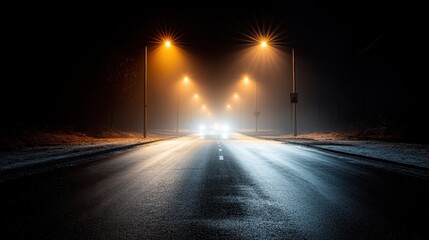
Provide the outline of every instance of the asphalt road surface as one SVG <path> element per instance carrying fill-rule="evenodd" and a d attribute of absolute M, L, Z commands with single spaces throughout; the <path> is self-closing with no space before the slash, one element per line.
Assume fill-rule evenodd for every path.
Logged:
<path fill-rule="evenodd" d="M 189 136 L 148 144 L 114 156 L 98 161 L 25 177 L 0 183 L 1 200 L 0 205 L 1 239 L 427 239 L 429 232 L 429 179 L 413 172 L 379 163 L 319 151 L 304 147 L 272 141 L 261 140 L 236 134 L 227 139 L 203 138 Z"/>

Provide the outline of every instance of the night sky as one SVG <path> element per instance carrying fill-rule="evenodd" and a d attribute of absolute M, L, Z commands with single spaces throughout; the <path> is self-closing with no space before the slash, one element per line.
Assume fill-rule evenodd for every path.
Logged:
<path fill-rule="evenodd" d="M 247 73 L 257 80 L 261 128 L 291 132 L 291 107 L 288 99 L 291 88 L 290 46 L 295 46 L 296 53 L 297 89 L 299 94 L 298 113 L 298 133 L 369 127 L 384 127 L 412 139 L 425 141 L 428 117 L 423 116 L 427 108 L 424 87 L 425 76 L 418 58 L 423 50 L 422 19 L 418 6 L 358 1 L 343 4 L 282 2 L 282 4 L 262 3 L 254 5 L 231 6 L 227 4 L 204 3 L 197 5 L 164 4 L 156 7 L 123 4 L 94 6 L 76 5 L 50 6 L 53 10 L 41 5 L 10 8 L 11 16 L 4 21 L 4 59 L 7 63 L 2 82 L 3 133 L 19 129 L 45 129 L 88 130 L 113 128 L 130 131 L 141 131 L 143 114 L 143 54 L 145 45 L 149 45 L 149 90 L 148 99 L 149 129 L 174 129 L 176 122 L 178 84 L 185 73 L 192 78 L 193 88 L 182 90 L 180 121 L 184 129 L 194 109 L 194 124 L 199 116 L 197 104 L 190 110 L 190 96 L 197 92 L 215 117 L 237 122 L 237 105 L 230 97 L 237 92 L 242 96 L 242 116 L 244 128 L 254 128 L 254 93 L 240 88 L 239 83 L 243 74 Z M 249 42 L 248 36 L 254 34 L 256 29 L 263 34 L 273 34 L 276 40 L 277 56 L 266 63 L 258 59 L 252 63 L 247 59 Z M 156 58 L 155 44 L 160 33 L 174 34 L 182 54 L 180 62 L 160 70 Z M 235 117 L 225 111 L 226 103 L 233 103 Z"/>

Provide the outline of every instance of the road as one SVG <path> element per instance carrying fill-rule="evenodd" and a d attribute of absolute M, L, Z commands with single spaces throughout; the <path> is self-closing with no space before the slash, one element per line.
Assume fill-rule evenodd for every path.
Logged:
<path fill-rule="evenodd" d="M 188 136 L 144 145 L 123 153 L 98 161 L 25 177 L 0 183 L 1 239 L 426 239 L 428 232 L 427 218 L 429 214 L 429 179 L 387 166 L 383 163 L 373 164 L 367 161 L 273 141 L 261 140 L 236 134 L 229 139 L 202 139 L 197 136 Z"/>

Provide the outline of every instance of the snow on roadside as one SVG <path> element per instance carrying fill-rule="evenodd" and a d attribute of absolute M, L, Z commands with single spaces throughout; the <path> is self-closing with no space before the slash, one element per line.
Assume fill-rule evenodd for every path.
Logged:
<path fill-rule="evenodd" d="M 384 160 L 406 164 L 422 167 L 429 169 L 429 144 L 419 144 L 403 143 L 382 141 L 358 140 L 346 140 L 333 134 L 310 134 L 302 135 L 299 137 L 294 137 L 290 135 L 267 135 L 265 136 L 259 136 L 260 138 L 280 141 L 299 144 L 312 146 L 341 152 L 382 159 Z"/>
<path fill-rule="evenodd" d="M 329 141 L 333 144 L 322 143 L 324 144 L 313 144 L 316 146 L 322 148 L 343 152 L 350 153 L 382 159 L 390 161 L 398 162 L 427 168 L 429 169 L 429 146 L 422 144 L 393 143 L 373 141 Z"/>
<path fill-rule="evenodd" d="M 106 142 L 86 144 L 75 144 L 52 146 L 31 148 L 18 151 L 0 152 L 0 171 L 4 170 L 20 168 L 21 167 L 63 159 L 94 153 L 106 150 L 145 142 L 154 141 L 171 137 L 172 136 L 153 136 L 143 140 L 129 139 L 125 139 L 113 141 L 111 140 Z"/>
<path fill-rule="evenodd" d="M 21 167 L 32 164 L 42 163 L 65 158 L 78 156 L 84 154 L 93 153 L 99 151 L 105 150 L 111 148 L 123 146 L 131 144 L 129 142 L 122 142 L 118 143 L 108 143 L 81 145 L 63 145 L 59 146 L 39 147 L 20 151 L 8 152 L 0 152 L 0 170 L 12 169 Z"/>

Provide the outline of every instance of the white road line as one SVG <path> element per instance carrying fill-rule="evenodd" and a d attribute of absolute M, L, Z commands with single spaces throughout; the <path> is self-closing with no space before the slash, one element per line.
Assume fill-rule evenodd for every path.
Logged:
<path fill-rule="evenodd" d="M 219 151 L 222 151 L 222 149 L 219 149 Z"/>
<path fill-rule="evenodd" d="M 223 156 L 221 154 L 219 157 L 219 160 L 224 160 Z"/>

